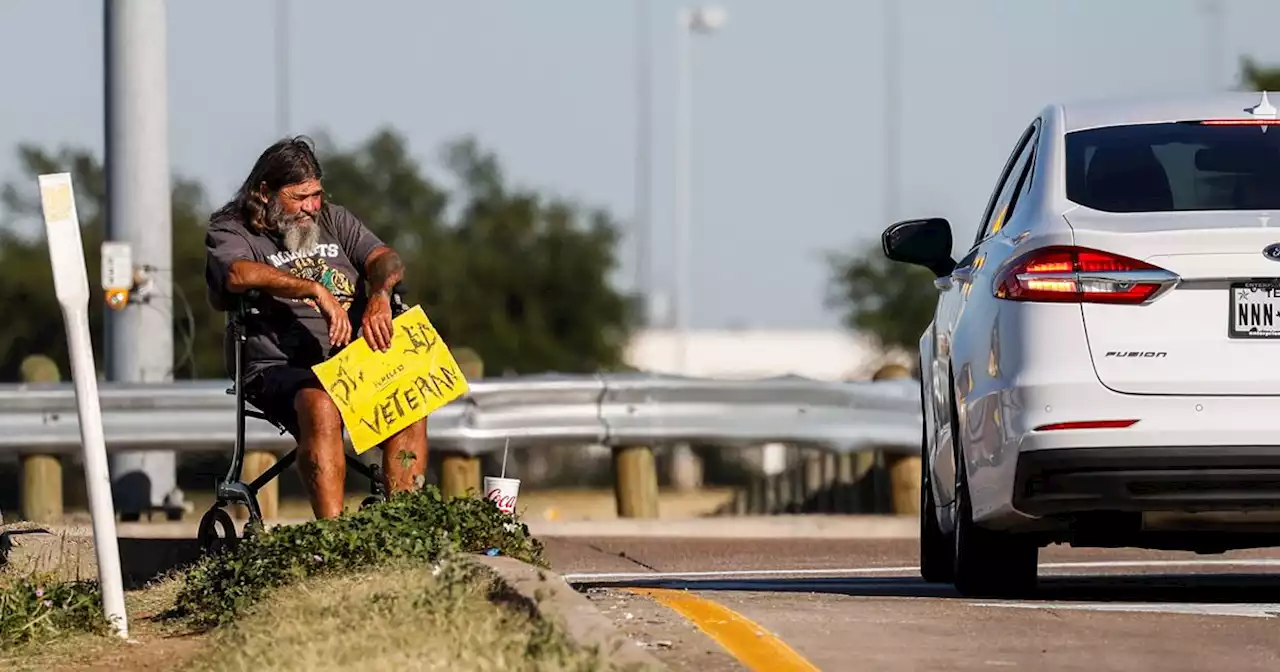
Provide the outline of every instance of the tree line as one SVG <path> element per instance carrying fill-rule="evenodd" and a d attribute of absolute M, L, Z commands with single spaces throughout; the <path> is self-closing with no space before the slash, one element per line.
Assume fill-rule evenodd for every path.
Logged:
<path fill-rule="evenodd" d="M 405 139 L 392 129 L 382 129 L 352 148 L 339 148 L 322 136 L 317 139 L 329 198 L 350 208 L 382 239 L 397 248 L 406 264 L 405 292 L 409 305 L 421 304 L 451 348 L 470 347 L 482 357 L 487 374 L 555 372 L 579 373 L 622 368 L 624 344 L 638 326 L 640 301 L 610 285 L 609 276 L 617 267 L 620 224 L 607 212 L 510 185 L 496 156 L 467 136 L 445 145 L 444 163 L 456 188 L 448 191 L 413 159 Z M 0 231 L 0 303 L 6 314 L 0 329 L 0 381 L 18 381 L 21 361 L 31 353 L 52 357 L 66 376 L 68 365 L 63 321 L 54 294 L 35 175 L 67 171 L 74 179 L 89 276 L 96 285 L 105 230 L 106 180 L 101 160 L 83 148 L 22 145 L 17 150 L 23 178 L 0 188 L 0 202 L 9 217 Z M 224 378 L 222 347 L 224 316 L 211 309 L 206 300 L 204 230 L 210 213 L 227 199 L 211 200 L 200 183 L 179 175 L 172 178 L 173 260 L 169 271 L 174 285 L 174 378 Z M 105 303 L 97 291 L 91 303 L 92 339 L 101 371 Z"/>
<path fill-rule="evenodd" d="M 456 188 L 450 192 L 413 160 L 406 140 L 393 129 L 381 129 L 352 148 L 339 148 L 322 136 L 318 140 L 328 197 L 354 211 L 371 229 L 400 252 L 408 270 L 404 284 L 410 305 L 420 303 L 451 348 L 469 347 L 481 355 L 487 375 L 553 372 L 582 373 L 622 369 L 624 345 L 641 324 L 641 300 L 612 286 L 608 277 L 617 269 L 621 225 L 610 213 L 510 185 L 496 156 L 469 136 L 446 144 L 442 156 Z M 47 248 L 41 235 L 24 235 L 11 225 L 20 220 L 40 221 L 35 174 L 69 171 L 74 178 L 90 279 L 99 278 L 99 248 L 104 236 L 106 181 L 101 160 L 85 149 L 21 146 L 17 149 L 23 180 L 0 187 L 0 202 L 10 219 L 0 230 L 0 304 L 6 311 L 0 330 L 0 381 L 18 381 L 20 363 L 29 354 L 47 355 L 68 371 L 63 321 L 53 293 Z M 830 254 L 828 306 L 840 312 L 847 327 L 873 338 L 884 349 L 914 353 L 938 298 L 929 271 L 888 261 L 876 242 L 864 248 Z M 200 183 L 180 175 L 172 178 L 173 253 L 175 378 L 211 378 L 225 376 L 222 348 L 224 318 L 207 305 L 204 283 L 204 229 L 210 212 L 226 199 L 211 202 Z M 1240 87 L 1249 90 L 1280 90 L 1280 67 L 1266 67 L 1246 58 L 1241 61 Z M 104 304 L 99 299 L 90 303 L 95 353 L 101 367 Z"/>

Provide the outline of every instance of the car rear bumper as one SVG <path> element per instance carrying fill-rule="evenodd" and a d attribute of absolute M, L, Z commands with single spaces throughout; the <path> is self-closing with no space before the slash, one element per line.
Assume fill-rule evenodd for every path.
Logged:
<path fill-rule="evenodd" d="M 1012 503 L 1014 509 L 1026 515 L 1038 517 L 1106 511 L 1151 512 L 1174 511 L 1187 512 L 1280 510 L 1280 446 L 1216 446 L 1081 447 L 1022 452 L 1018 455 Z"/>

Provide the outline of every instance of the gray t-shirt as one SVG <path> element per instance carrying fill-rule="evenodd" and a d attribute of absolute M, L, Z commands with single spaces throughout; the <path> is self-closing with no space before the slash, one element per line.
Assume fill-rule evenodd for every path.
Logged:
<path fill-rule="evenodd" d="M 206 277 L 209 301 L 218 310 L 227 310 L 234 306 L 235 297 L 225 290 L 230 265 L 238 259 L 264 263 L 299 277 L 318 282 L 327 288 L 348 312 L 355 338 L 367 300 L 363 270 L 366 257 L 383 242 L 348 210 L 327 202 L 317 218 L 320 229 L 317 246 L 311 254 L 297 254 L 288 252 L 279 234 L 253 232 L 244 225 L 239 217 L 224 217 L 211 220 L 206 235 L 207 264 Z M 262 314 L 247 329 L 244 353 L 246 381 L 267 367 L 281 364 L 307 368 L 326 360 L 338 351 L 329 342 L 327 322 L 313 301 L 272 297 L 264 293 L 255 304 Z M 231 341 L 224 346 L 228 375 L 232 375 Z"/>

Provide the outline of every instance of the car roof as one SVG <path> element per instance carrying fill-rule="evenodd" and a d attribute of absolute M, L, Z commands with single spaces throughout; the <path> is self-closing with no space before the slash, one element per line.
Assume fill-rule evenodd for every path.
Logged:
<path fill-rule="evenodd" d="M 1135 97 L 1064 103 L 1049 106 L 1049 111 L 1056 107 L 1061 115 L 1064 133 L 1099 127 L 1192 120 L 1217 119 L 1251 119 L 1256 117 L 1249 111 L 1264 101 L 1263 92 L 1212 92 L 1199 94 Z M 1262 107 L 1274 114 L 1280 107 L 1280 92 L 1269 92 Z"/>

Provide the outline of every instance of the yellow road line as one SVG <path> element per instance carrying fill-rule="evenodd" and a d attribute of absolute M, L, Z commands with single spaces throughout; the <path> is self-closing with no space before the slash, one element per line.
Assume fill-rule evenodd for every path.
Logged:
<path fill-rule="evenodd" d="M 817 668 L 780 639 L 758 624 L 720 604 L 683 590 L 631 588 L 631 592 L 649 597 L 686 618 L 751 670 L 768 670 L 772 672 L 820 672 Z"/>

